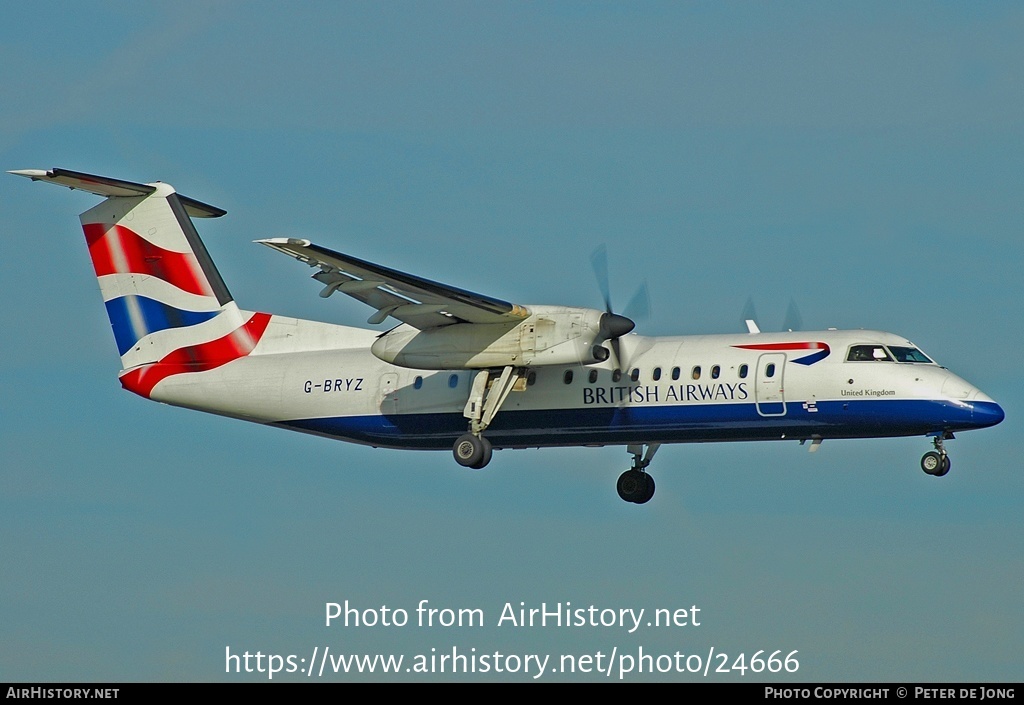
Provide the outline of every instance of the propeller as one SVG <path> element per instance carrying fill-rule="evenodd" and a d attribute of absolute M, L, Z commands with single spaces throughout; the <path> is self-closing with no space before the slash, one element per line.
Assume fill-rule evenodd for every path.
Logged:
<path fill-rule="evenodd" d="M 795 302 L 791 297 L 784 321 L 783 326 L 783 331 L 798 331 L 802 330 L 803 324 L 803 319 Z"/>
<path fill-rule="evenodd" d="M 650 302 L 646 281 L 642 283 L 622 314 L 615 313 L 612 305 L 609 284 L 607 250 L 605 244 L 600 244 L 591 255 L 591 262 L 605 305 L 605 311 L 600 320 L 599 334 L 595 339 L 594 357 L 599 361 L 608 360 L 607 350 L 601 343 L 608 340 L 615 358 L 614 365 L 622 370 L 623 362 L 619 342 L 620 337 L 629 333 L 635 328 L 634 318 L 646 318 L 650 312 Z"/>

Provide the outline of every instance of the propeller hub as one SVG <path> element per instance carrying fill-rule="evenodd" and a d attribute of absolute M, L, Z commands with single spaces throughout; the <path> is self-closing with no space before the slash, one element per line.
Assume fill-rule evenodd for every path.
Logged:
<path fill-rule="evenodd" d="M 601 334 L 604 339 L 615 339 L 627 334 L 632 331 L 635 327 L 634 321 L 623 315 L 607 312 L 601 315 L 600 324 L 600 330 Z"/>

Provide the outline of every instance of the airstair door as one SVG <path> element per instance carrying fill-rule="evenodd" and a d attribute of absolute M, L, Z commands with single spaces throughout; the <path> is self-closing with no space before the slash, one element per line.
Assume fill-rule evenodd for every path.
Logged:
<path fill-rule="evenodd" d="M 784 416 L 786 412 L 786 405 L 784 397 L 784 371 L 786 359 L 786 353 L 766 353 L 759 356 L 755 382 L 755 395 L 757 411 L 762 416 L 768 417 L 775 416 Z"/>

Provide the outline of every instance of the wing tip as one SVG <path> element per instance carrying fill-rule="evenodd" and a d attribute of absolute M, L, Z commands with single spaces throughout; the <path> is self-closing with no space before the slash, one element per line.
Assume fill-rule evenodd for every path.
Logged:
<path fill-rule="evenodd" d="M 308 239 L 287 238 L 266 238 L 264 239 L 258 239 L 253 241 L 254 243 L 263 244 L 270 247 L 288 245 L 308 247 L 312 244 Z"/>
<path fill-rule="evenodd" d="M 21 170 L 7 170 L 9 174 L 20 176 L 36 180 L 47 177 L 51 173 L 46 170 L 34 169 L 23 169 Z"/>

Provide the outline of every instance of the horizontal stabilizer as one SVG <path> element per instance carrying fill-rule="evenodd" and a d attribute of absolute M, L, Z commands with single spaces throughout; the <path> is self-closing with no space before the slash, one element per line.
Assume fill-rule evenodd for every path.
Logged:
<path fill-rule="evenodd" d="M 29 178 L 35 181 L 42 181 L 92 193 L 106 197 L 121 197 L 148 196 L 156 191 L 155 184 L 144 184 L 77 172 L 58 168 L 48 170 L 13 170 L 8 173 Z M 189 216 L 211 218 L 226 215 L 224 210 L 178 194 L 178 198 Z"/>

